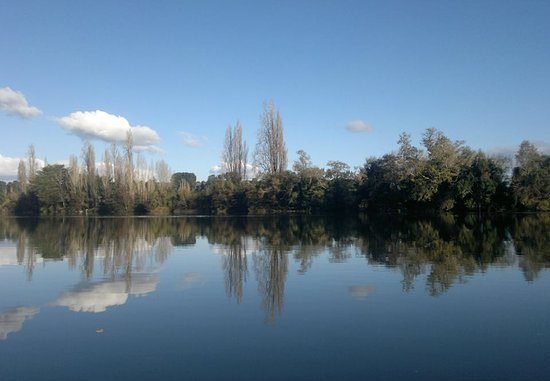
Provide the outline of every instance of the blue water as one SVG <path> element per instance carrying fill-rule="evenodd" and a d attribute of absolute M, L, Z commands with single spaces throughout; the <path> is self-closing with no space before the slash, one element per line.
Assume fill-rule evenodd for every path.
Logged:
<path fill-rule="evenodd" d="M 550 260 L 549 215 L 532 215 L 491 219 L 442 217 L 427 219 L 375 217 L 342 220 L 328 217 L 84 219 L 46 220 L 1 219 L 0 225 L 0 380 L 283 380 L 550 380 Z"/>

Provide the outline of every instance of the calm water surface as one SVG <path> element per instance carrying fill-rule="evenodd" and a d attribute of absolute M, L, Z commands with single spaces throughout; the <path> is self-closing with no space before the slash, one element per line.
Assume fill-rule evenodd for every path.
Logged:
<path fill-rule="evenodd" d="M 523 215 L 489 219 L 442 217 L 431 219 L 376 217 L 349 219 L 302 217 L 253 218 L 169 218 L 32 220 L 0 218 L 0 380 L 284 380 L 550 380 L 550 215 Z"/>

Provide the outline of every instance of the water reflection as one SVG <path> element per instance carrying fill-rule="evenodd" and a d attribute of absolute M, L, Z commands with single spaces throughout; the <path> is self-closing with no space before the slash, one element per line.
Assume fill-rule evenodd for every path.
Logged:
<path fill-rule="evenodd" d="M 226 245 L 219 245 L 219 252 L 223 255 L 222 260 L 222 266 L 224 274 L 224 282 L 226 294 L 229 298 L 234 297 L 239 304 L 241 302 L 243 295 L 243 286 L 247 279 L 248 271 L 248 264 L 247 251 L 250 252 L 249 244 L 247 246 L 247 240 L 243 237 L 237 238 L 237 240 Z"/>
<path fill-rule="evenodd" d="M 187 290 L 193 288 L 195 285 L 200 284 L 204 282 L 204 278 L 202 274 L 197 272 L 191 272 L 184 274 L 181 284 L 181 290 Z"/>
<path fill-rule="evenodd" d="M 21 330 L 25 321 L 38 313 L 40 309 L 33 307 L 28 307 L 20 306 L 22 307 L 17 307 L 0 314 L 0 340 L 6 340 L 9 334 L 17 332 Z"/>
<path fill-rule="evenodd" d="M 349 287 L 349 292 L 352 297 L 360 300 L 365 299 L 371 294 L 375 291 L 375 286 L 371 285 L 354 285 Z"/>
<path fill-rule="evenodd" d="M 341 219 L 299 216 L 260 218 L 146 218 L 89 219 L 73 218 L 59 220 L 0 219 L 0 266 L 23 265 L 28 280 L 32 282 L 35 265 L 52 261 L 65 261 L 71 271 L 80 271 L 80 282 L 70 290 L 61 294 L 48 305 L 67 307 L 70 311 L 99 313 L 126 303 L 129 297 L 146 295 L 156 290 L 163 264 L 178 246 L 193 247 L 200 239 L 207 240 L 213 252 L 219 254 L 226 296 L 240 304 L 244 297 L 246 283 L 255 280 L 267 322 L 274 322 L 283 312 L 286 282 L 293 260 L 299 274 L 306 276 L 319 257 L 326 256 L 329 263 L 344 263 L 353 258 L 364 258 L 365 265 L 390 267 L 401 272 L 403 292 L 409 292 L 417 287 L 419 278 L 425 279 L 422 287 L 432 296 L 441 295 L 454 285 L 466 282 L 474 274 L 486 271 L 490 266 L 515 267 L 521 271 L 526 281 L 534 281 L 540 272 L 550 265 L 550 214 L 502 216 L 487 219 L 471 216 L 461 218 L 445 215 L 434 218 L 409 218 L 401 216 L 363 216 L 359 218 Z M 0 314 L 0 340 L 21 329 L 23 322 L 39 312 L 35 307 L 18 307 Z M 357 299 L 364 299 L 374 292 L 374 286 L 367 284 L 349 284 L 349 295 Z M 182 273 L 181 289 L 187 289 L 204 281 L 204 276 L 196 272 Z"/>
<path fill-rule="evenodd" d="M 129 295 L 142 296 L 155 291 L 158 281 L 158 274 L 136 274 L 131 277 L 131 280 L 126 279 L 108 280 L 90 284 L 86 282 L 77 285 L 72 291 L 64 293 L 56 300 L 51 305 L 66 307 L 75 312 L 88 312 L 97 313 L 106 311 L 109 307 L 122 305 L 126 303 Z"/>
<path fill-rule="evenodd" d="M 258 284 L 258 290 L 262 296 L 262 305 L 266 313 L 266 321 L 273 322 L 278 315 L 282 313 L 285 284 L 288 271 L 288 250 L 285 250 L 285 247 L 273 246 L 268 246 L 254 255 L 254 268 Z"/>

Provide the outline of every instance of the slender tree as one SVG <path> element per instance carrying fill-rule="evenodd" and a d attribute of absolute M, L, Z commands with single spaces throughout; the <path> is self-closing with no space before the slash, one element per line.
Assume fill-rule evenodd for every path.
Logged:
<path fill-rule="evenodd" d="M 88 208 L 95 208 L 97 205 L 97 191 L 96 174 L 95 151 L 93 145 L 86 141 L 82 150 L 82 158 L 84 166 L 84 187 L 87 199 Z"/>
<path fill-rule="evenodd" d="M 31 144 L 28 149 L 27 156 L 27 177 L 29 182 L 33 180 L 36 175 L 37 169 L 37 163 L 35 149 L 34 145 Z"/>
<path fill-rule="evenodd" d="M 272 101 L 264 104 L 263 111 L 260 118 L 261 126 L 258 132 L 257 142 L 254 157 L 255 164 L 262 172 L 272 174 L 281 173 L 287 169 L 287 151 L 284 139 L 284 133 L 281 116 L 279 112 Z"/>
<path fill-rule="evenodd" d="M 125 157 L 124 174 L 125 196 L 127 201 L 126 205 L 128 210 L 133 203 L 135 195 L 134 172 L 134 158 L 133 160 L 134 144 L 133 136 L 132 131 L 128 130 L 126 139 L 124 147 Z"/>
<path fill-rule="evenodd" d="M 72 208 L 76 211 L 81 211 L 84 201 L 84 195 L 82 183 L 82 176 L 77 156 L 71 155 L 69 159 L 69 167 L 67 173 L 68 178 L 66 187 L 68 195 L 68 200 Z"/>
<path fill-rule="evenodd" d="M 24 161 L 20 159 L 18 166 L 18 175 L 19 191 L 22 193 L 26 192 L 28 179 L 27 178 L 26 166 Z"/>
<path fill-rule="evenodd" d="M 234 128 L 230 124 L 226 130 L 225 140 L 222 155 L 222 161 L 226 171 L 229 173 L 235 174 L 241 181 L 247 178 L 247 166 L 248 148 L 246 143 L 242 137 L 242 126 L 238 120 Z"/>

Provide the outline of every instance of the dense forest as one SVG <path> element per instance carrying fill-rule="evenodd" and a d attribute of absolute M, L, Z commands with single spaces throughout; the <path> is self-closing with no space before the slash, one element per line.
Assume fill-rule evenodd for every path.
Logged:
<path fill-rule="evenodd" d="M 379 157 L 369 157 L 361 168 L 353 169 L 342 161 L 329 161 L 324 168 L 314 165 L 304 150 L 297 151 L 297 159 L 289 170 L 281 115 L 273 103 L 265 103 L 260 119 L 261 124 L 250 165 L 247 143 L 243 140 L 240 122 L 227 128 L 221 155 L 224 173 L 199 182 L 192 172 L 173 172 L 164 161 L 148 164 L 134 146 L 131 132 L 123 144 L 110 146 L 103 154 L 101 161 L 96 161 L 94 146 L 85 141 L 80 158 L 72 155 L 68 165 L 52 164 L 39 168 L 34 146 L 29 147 L 27 158 L 19 163 L 17 180 L 7 183 L 0 180 L 0 204 L 2 212 L 18 215 L 102 215 L 235 214 L 356 212 L 369 210 L 388 211 L 414 210 L 418 211 L 489 212 L 520 210 L 550 211 L 550 156 L 541 153 L 528 141 L 522 142 L 514 159 L 493 156 L 471 149 L 461 141 L 453 141 L 438 130 L 430 128 L 423 134 L 421 148 L 412 144 L 410 135 L 403 133 L 399 136 L 397 150 Z"/>

